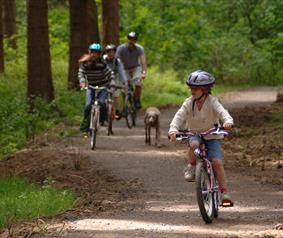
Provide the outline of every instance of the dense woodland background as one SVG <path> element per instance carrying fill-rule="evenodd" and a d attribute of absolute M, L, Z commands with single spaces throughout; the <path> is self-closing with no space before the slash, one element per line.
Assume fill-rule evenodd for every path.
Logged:
<path fill-rule="evenodd" d="M 78 122 L 82 113 L 83 93 L 77 91 L 78 87 L 77 73 L 79 57 L 86 52 L 89 44 L 95 42 L 120 44 L 126 42 L 126 36 L 131 30 L 139 33 L 139 43 L 144 46 L 149 70 L 147 79 L 144 83 L 143 106 L 171 104 L 181 102 L 188 93 L 183 83 L 189 72 L 198 69 L 203 69 L 211 72 L 216 76 L 218 85 L 231 88 L 236 87 L 262 85 L 279 85 L 283 83 L 283 0 L 200 0 L 196 1 L 182 0 L 96 0 L 26 0 L 0 0 L 0 92 L 1 96 L 0 115 L 0 155 L 4 156 L 18 149 L 39 132 L 61 121 Z M 160 92 L 157 96 L 156 89 Z"/>

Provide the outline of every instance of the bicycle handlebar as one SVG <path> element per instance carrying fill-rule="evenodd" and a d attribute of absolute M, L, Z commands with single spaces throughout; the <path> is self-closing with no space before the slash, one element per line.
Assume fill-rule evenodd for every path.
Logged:
<path fill-rule="evenodd" d="M 202 137 L 210 134 L 213 135 L 222 135 L 226 136 L 230 133 L 223 127 L 220 127 L 216 126 L 212 128 L 211 128 L 206 131 L 198 133 L 194 133 L 190 131 L 180 131 L 177 133 L 176 134 L 176 139 L 179 140 L 184 140 L 196 135 L 200 136 Z"/>
<path fill-rule="evenodd" d="M 96 90 L 100 90 L 108 88 L 104 86 L 96 86 L 88 85 L 86 86 L 82 89 L 86 89 L 85 90 L 89 88 Z"/>

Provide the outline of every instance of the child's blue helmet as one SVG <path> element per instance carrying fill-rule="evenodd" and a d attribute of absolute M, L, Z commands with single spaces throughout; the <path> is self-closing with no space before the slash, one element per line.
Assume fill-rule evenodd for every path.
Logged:
<path fill-rule="evenodd" d="M 187 85 L 190 86 L 202 87 L 211 86 L 215 83 L 215 78 L 209 73 L 205 71 L 201 70 L 197 70 L 197 71 L 192 72 L 189 76 L 186 82 Z"/>
<path fill-rule="evenodd" d="M 92 52 L 96 52 L 101 53 L 102 52 L 102 48 L 100 44 L 98 43 L 94 43 L 89 46 L 89 50 Z"/>

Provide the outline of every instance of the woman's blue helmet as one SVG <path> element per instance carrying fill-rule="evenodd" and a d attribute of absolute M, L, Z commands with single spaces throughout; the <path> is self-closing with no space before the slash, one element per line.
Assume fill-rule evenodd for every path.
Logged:
<path fill-rule="evenodd" d="M 100 44 L 98 43 L 94 43 L 89 46 L 89 50 L 92 52 L 96 52 L 101 53 L 103 49 L 102 48 Z"/>

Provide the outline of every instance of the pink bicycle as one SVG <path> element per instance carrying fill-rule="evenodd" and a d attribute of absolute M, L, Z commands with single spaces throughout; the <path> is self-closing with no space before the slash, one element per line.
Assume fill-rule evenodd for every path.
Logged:
<path fill-rule="evenodd" d="M 200 212 L 203 219 L 206 223 L 212 223 L 213 219 L 218 217 L 219 206 L 226 207 L 234 206 L 231 202 L 227 201 L 222 201 L 220 205 L 220 197 L 218 182 L 212 165 L 212 161 L 207 158 L 206 151 L 207 150 L 205 145 L 203 142 L 203 137 L 210 134 L 217 135 L 228 135 L 228 132 L 222 127 L 216 126 L 204 132 L 196 134 L 189 131 L 181 131 L 176 134 L 177 140 L 187 140 L 193 136 L 200 136 L 202 142 L 198 148 L 194 152 L 197 158 L 196 173 L 196 190 L 197 200 Z"/>

